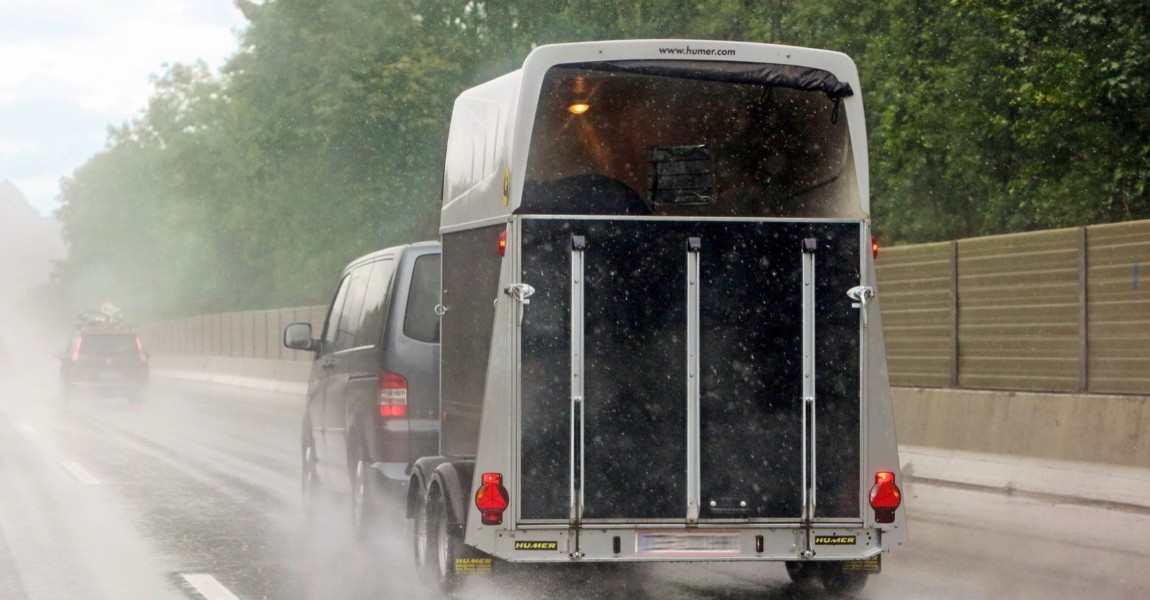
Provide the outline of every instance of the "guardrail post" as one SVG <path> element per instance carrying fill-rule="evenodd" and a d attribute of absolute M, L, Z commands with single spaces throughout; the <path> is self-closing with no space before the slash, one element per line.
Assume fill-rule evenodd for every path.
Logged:
<path fill-rule="evenodd" d="M 959 332 L 958 309 L 958 241 L 951 241 L 949 261 L 950 265 L 949 320 L 950 366 L 950 388 L 959 388 Z"/>
<path fill-rule="evenodd" d="M 1089 385 L 1088 374 L 1089 354 L 1088 325 L 1088 273 L 1087 250 L 1087 231 L 1086 227 L 1080 227 L 1078 233 L 1078 347 L 1078 392 L 1087 392 Z"/>

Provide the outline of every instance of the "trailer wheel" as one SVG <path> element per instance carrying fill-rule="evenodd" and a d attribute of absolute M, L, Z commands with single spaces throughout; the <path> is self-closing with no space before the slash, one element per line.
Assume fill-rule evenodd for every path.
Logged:
<path fill-rule="evenodd" d="M 434 534 L 437 582 L 441 591 L 446 594 L 453 592 L 458 586 L 459 580 L 456 570 L 457 559 L 461 557 L 462 545 L 462 539 L 450 522 L 450 512 L 445 495 L 436 490 L 431 503 L 432 514 L 430 516 L 434 526 Z"/>
<path fill-rule="evenodd" d="M 868 578 L 868 573 L 852 572 L 844 571 L 841 563 L 831 562 L 826 562 L 819 565 L 819 577 L 825 589 L 834 594 L 851 595 L 861 591 L 866 585 Z"/>
<path fill-rule="evenodd" d="M 809 562 L 791 561 L 786 561 L 785 566 L 787 574 L 792 582 L 796 584 L 803 585 L 811 583 L 817 578 L 819 574 L 817 565 Z"/>
<path fill-rule="evenodd" d="M 431 532 L 435 525 L 430 522 L 431 510 L 429 504 L 430 500 L 426 489 L 420 489 L 416 504 L 412 530 L 413 554 L 414 562 L 418 573 L 426 573 L 432 564 L 428 557 L 432 547 Z M 412 485 L 418 485 L 413 478 Z"/>

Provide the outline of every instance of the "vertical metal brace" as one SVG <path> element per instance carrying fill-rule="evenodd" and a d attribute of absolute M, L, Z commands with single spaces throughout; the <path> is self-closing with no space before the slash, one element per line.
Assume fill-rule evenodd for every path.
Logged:
<path fill-rule="evenodd" d="M 1085 392 L 1089 390 L 1089 344 L 1088 277 L 1088 233 L 1086 227 L 1080 227 L 1078 231 L 1077 249 L 1078 257 L 1078 329 L 1077 360 L 1078 392 Z"/>
<path fill-rule="evenodd" d="M 813 522 L 816 504 L 815 475 L 816 470 L 815 409 L 816 378 L 815 367 L 815 255 L 817 248 L 817 240 L 812 238 L 802 240 L 802 351 L 803 355 L 802 409 L 803 446 L 802 459 L 802 522 L 807 525 Z"/>
<path fill-rule="evenodd" d="M 687 403 L 687 524 L 693 525 L 698 523 L 701 499 L 700 452 L 700 296 L 700 265 L 701 237 L 689 237 L 687 243 Z"/>
<path fill-rule="evenodd" d="M 584 494 L 583 478 L 584 468 L 584 451 L 583 447 L 584 433 L 584 328 L 584 282 L 586 241 L 584 236 L 572 235 L 571 242 L 571 374 L 570 386 L 571 390 L 570 451 L 570 481 L 569 494 L 570 504 L 569 521 L 572 528 L 577 527 L 581 523 Z"/>

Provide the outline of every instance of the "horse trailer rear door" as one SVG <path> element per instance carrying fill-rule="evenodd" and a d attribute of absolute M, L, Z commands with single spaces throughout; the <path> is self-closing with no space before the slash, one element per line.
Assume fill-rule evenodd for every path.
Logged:
<path fill-rule="evenodd" d="M 520 393 L 518 519 L 524 523 L 612 524 L 631 523 L 644 525 L 741 522 L 810 523 L 819 520 L 861 520 L 860 316 L 846 292 L 859 284 L 865 226 L 859 221 L 697 220 L 611 218 L 525 217 L 519 220 L 520 280 L 535 289 L 521 322 Z"/>

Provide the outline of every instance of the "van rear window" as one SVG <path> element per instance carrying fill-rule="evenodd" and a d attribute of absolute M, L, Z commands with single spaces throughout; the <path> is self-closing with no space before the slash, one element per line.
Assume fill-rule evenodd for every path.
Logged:
<path fill-rule="evenodd" d="M 360 325 L 356 335 L 356 346 L 372 346 L 378 343 L 381 335 L 385 314 L 387 310 L 389 292 L 394 271 L 394 260 L 387 259 L 372 263 L 370 275 L 364 298 Z"/>
<path fill-rule="evenodd" d="M 404 320 L 404 333 L 407 337 L 420 341 L 431 343 L 439 343 L 439 318 L 434 311 L 440 296 L 440 254 L 420 256 L 415 262 Z"/>
<path fill-rule="evenodd" d="M 111 335 L 97 334 L 84 334 L 79 354 L 86 356 L 134 356 L 138 351 L 135 336 L 115 334 Z"/>

